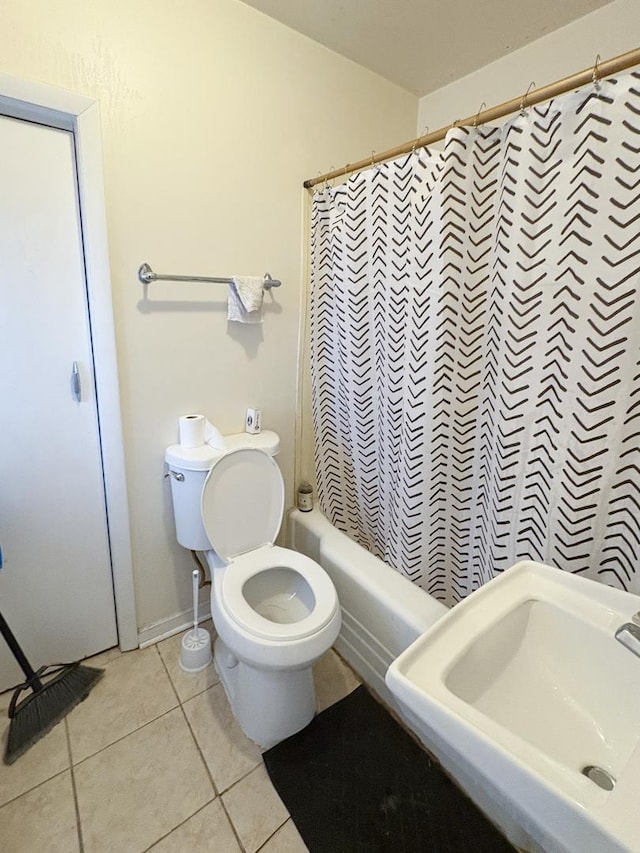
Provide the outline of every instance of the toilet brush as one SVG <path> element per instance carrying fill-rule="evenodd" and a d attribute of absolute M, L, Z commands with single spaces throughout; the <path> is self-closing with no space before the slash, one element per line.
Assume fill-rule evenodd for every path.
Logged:
<path fill-rule="evenodd" d="M 211 637 L 207 630 L 198 626 L 198 594 L 199 572 L 196 568 L 192 573 L 193 585 L 193 608 L 194 612 L 193 627 L 182 638 L 180 658 L 179 662 L 180 666 L 185 672 L 194 673 L 204 670 L 212 660 Z"/>

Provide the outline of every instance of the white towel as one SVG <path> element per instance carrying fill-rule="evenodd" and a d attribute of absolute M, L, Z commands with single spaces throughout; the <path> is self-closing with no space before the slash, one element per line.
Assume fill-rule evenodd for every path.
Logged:
<path fill-rule="evenodd" d="M 247 276 L 233 276 L 232 281 L 229 285 L 228 300 L 228 309 L 227 320 L 245 323 L 263 323 L 262 310 L 264 291 L 264 281 L 263 277 Z"/>

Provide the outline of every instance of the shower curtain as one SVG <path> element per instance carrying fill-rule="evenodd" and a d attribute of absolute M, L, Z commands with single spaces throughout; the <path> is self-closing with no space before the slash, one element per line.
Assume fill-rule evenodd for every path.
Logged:
<path fill-rule="evenodd" d="M 640 594 L 640 72 L 610 79 L 524 112 L 502 127 L 452 128 L 441 151 L 422 150 L 352 176 L 344 185 L 315 194 L 312 211 L 310 321 L 313 422 L 318 495 L 324 513 L 339 528 L 449 606 L 519 559 L 534 559 Z"/>

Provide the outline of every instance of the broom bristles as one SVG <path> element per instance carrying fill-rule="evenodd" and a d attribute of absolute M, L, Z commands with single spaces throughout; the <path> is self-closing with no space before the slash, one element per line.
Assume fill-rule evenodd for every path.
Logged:
<path fill-rule="evenodd" d="M 85 699 L 90 691 L 104 673 L 104 670 L 86 666 L 75 663 L 64 667 L 54 678 L 15 707 L 10 723 L 4 756 L 4 764 L 11 764 L 47 733 L 69 713 L 77 704 Z"/>

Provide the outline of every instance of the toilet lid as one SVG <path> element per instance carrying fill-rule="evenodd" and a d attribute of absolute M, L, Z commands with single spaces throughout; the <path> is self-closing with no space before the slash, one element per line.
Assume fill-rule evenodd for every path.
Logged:
<path fill-rule="evenodd" d="M 274 459 L 261 450 L 253 448 L 243 448 L 226 453 L 214 462 L 203 486 L 201 501 L 202 520 L 208 538 L 213 548 L 222 559 L 228 561 L 236 556 L 274 542 L 281 525 L 284 505 L 284 487 L 282 475 Z"/>

